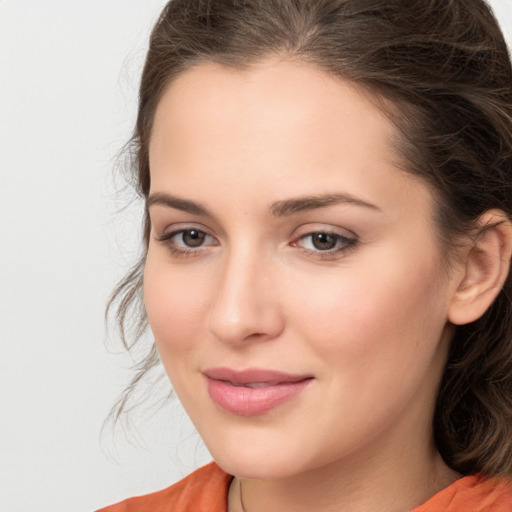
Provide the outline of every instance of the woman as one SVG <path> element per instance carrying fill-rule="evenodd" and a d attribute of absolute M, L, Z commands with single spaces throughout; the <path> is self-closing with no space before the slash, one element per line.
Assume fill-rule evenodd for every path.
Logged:
<path fill-rule="evenodd" d="M 512 330 L 509 269 L 512 250 L 512 69 L 502 35 L 486 4 L 480 0 L 391 1 L 387 0 L 175 0 L 168 4 L 154 29 L 142 78 L 138 119 L 133 141 L 136 154 L 138 188 L 146 203 L 144 260 L 117 290 L 121 326 L 143 288 L 145 309 L 162 363 L 176 392 L 216 461 L 166 490 L 126 501 L 103 510 L 271 512 L 276 511 L 512 511 Z M 155 351 L 148 355 L 146 369 L 156 364 Z"/>

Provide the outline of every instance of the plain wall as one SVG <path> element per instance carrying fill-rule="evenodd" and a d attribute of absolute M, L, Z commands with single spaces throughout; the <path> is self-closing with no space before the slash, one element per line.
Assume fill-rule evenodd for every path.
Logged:
<path fill-rule="evenodd" d="M 90 511 L 126 497 L 165 487 L 209 458 L 178 404 L 157 415 L 152 424 L 139 423 L 128 435 L 99 435 L 104 417 L 129 376 L 129 358 L 107 352 L 102 311 L 110 291 L 137 255 L 140 208 L 135 205 L 120 213 L 130 194 L 117 194 L 113 172 L 115 156 L 129 136 L 135 115 L 138 80 L 150 29 L 165 1 L 153 0 L 1 0 L 0 11 L 0 512 L 51 512 Z M 512 0 L 493 0 L 492 4 L 508 37 L 512 42 Z"/>

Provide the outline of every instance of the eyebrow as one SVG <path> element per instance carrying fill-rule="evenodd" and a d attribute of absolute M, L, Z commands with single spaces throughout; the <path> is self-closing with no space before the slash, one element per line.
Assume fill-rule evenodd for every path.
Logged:
<path fill-rule="evenodd" d="M 270 209 L 272 215 L 277 216 L 285 216 L 292 215 L 299 212 L 327 207 L 340 204 L 350 204 L 367 208 L 378 211 L 380 210 L 377 206 L 360 199 L 347 194 L 327 194 L 323 195 L 307 196 L 275 202 Z"/>
<path fill-rule="evenodd" d="M 153 205 L 160 205 L 176 209 L 195 215 L 208 217 L 212 217 L 212 214 L 203 206 L 193 201 L 180 198 L 164 193 L 153 193 L 146 199 L 146 208 L 149 209 Z"/>
<path fill-rule="evenodd" d="M 279 217 L 292 215 L 300 212 L 317 209 L 340 204 L 350 204 L 378 211 L 380 210 L 377 206 L 363 200 L 347 194 L 325 194 L 321 195 L 308 196 L 278 201 L 272 204 L 269 210 L 272 216 Z M 195 215 L 207 217 L 213 217 L 209 210 L 200 204 L 193 201 L 181 198 L 164 193 L 157 192 L 150 195 L 146 201 L 146 208 L 148 209 L 153 205 L 160 205 L 180 210 Z"/>

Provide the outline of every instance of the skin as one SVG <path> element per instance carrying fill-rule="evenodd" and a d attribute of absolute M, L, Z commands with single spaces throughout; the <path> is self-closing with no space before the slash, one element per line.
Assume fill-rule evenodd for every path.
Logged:
<path fill-rule="evenodd" d="M 165 369 L 178 396 L 212 454 L 223 469 L 236 476 L 229 497 L 229 512 L 240 511 L 239 482 L 243 480 L 243 497 L 246 511 L 405 511 L 417 506 L 458 477 L 441 460 L 433 442 L 431 428 L 435 395 L 446 357 L 451 332 L 449 317 L 462 273 L 442 271 L 441 252 L 433 219 L 433 196 L 428 186 L 400 168 L 393 146 L 394 127 L 363 91 L 308 64 L 275 59 L 265 61 L 242 71 L 204 63 L 182 74 L 170 86 L 157 107 L 150 145 L 151 187 L 149 205 L 151 231 L 144 277 L 145 307 Z M 224 412 L 209 398 L 203 370 L 221 366 L 239 369 L 259 367 L 314 377 L 300 394 L 264 414 L 248 417 Z M 344 200 L 283 213 L 283 200 L 342 195 Z M 334 233 L 337 252 L 321 250 L 314 246 L 310 233 Z M 180 229 L 206 232 L 201 246 L 189 247 Z M 188 203 L 161 200 L 166 195 L 201 206 L 193 212 Z"/>

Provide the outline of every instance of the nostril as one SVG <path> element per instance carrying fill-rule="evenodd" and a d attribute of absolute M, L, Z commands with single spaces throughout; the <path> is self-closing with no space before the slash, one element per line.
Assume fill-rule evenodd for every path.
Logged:
<path fill-rule="evenodd" d="M 254 339 L 259 338 L 265 335 L 263 334 L 265 333 L 255 333 L 247 336 L 246 339 Z"/>

